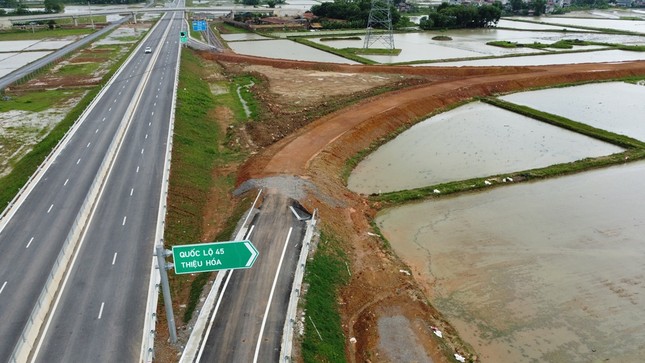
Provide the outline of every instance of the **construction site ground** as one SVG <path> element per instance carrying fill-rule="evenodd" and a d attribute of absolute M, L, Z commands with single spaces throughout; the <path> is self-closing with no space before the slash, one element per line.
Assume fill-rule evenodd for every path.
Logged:
<path fill-rule="evenodd" d="M 479 361 L 476 352 L 459 338 L 458 334 L 426 298 L 433 287 L 418 271 L 418 267 L 406 265 L 373 232 L 370 222 L 381 206 L 347 189 L 342 176 L 347 160 L 375 143 L 383 142 L 390 135 L 450 106 L 473 98 L 555 85 L 645 75 L 645 62 L 524 67 L 463 67 L 459 68 L 363 66 L 301 62 L 250 57 L 228 53 L 201 53 L 202 58 L 218 62 L 226 69 L 256 74 L 265 80 L 263 87 L 258 87 L 253 91 L 275 117 L 263 117 L 263 127 L 250 126 L 236 130 L 240 139 L 248 139 L 246 147 L 253 148 L 253 155 L 238 171 L 238 185 L 246 181 L 278 176 L 295 176 L 308 181 L 307 197 L 300 201 L 308 210 L 318 209 L 322 228 L 341 238 L 350 258 L 351 282 L 341 289 L 338 304 L 346 339 L 346 356 L 349 362 L 383 362 L 410 359 L 415 361 L 448 362 L 455 361 L 454 352 L 471 361 Z M 313 120 L 308 120 L 305 114 L 356 94 L 362 94 L 367 97 Z M 392 91 L 370 95 L 369 90 L 389 84 Z M 398 329 L 402 334 L 380 336 L 379 329 Z M 442 339 L 433 334 L 435 328 L 442 332 Z"/>

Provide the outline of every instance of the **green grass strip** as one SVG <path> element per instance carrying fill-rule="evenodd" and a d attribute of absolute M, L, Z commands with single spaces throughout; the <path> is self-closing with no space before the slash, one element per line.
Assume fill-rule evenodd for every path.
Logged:
<path fill-rule="evenodd" d="M 33 33 L 31 29 L 6 31 L 7 32 L 0 32 L 0 41 L 21 40 L 39 40 L 49 38 L 60 38 L 69 36 L 86 35 L 96 31 L 88 28 L 82 28 L 80 29 L 55 29 L 51 30 L 47 29 L 37 29 Z"/>
<path fill-rule="evenodd" d="M 305 282 L 310 286 L 305 297 L 305 332 L 302 343 L 302 354 L 304 362 L 346 362 L 344 353 L 345 343 L 338 306 L 338 290 L 349 282 L 349 277 L 346 262 L 347 258 L 340 246 L 341 242 L 323 231 L 314 259 L 307 264 Z"/>
<path fill-rule="evenodd" d="M 603 130 L 580 122 L 574 121 L 564 117 L 533 109 L 529 107 L 504 101 L 498 98 L 482 98 L 481 101 L 506 110 L 516 113 L 547 123 L 578 133 L 582 134 L 625 148 L 645 148 L 645 143 L 630 137 Z"/>
<path fill-rule="evenodd" d="M 214 118 L 210 114 L 218 105 L 232 104 L 230 92 L 213 97 L 207 78 L 209 70 L 205 69 L 203 62 L 195 53 L 185 49 L 182 54 L 175 121 L 171 172 L 169 190 L 169 206 L 166 219 L 165 240 L 167 246 L 198 243 L 203 235 L 203 217 L 208 196 L 212 188 L 218 186 L 230 189 L 234 187 L 235 177 L 230 175 L 217 178 L 213 176 L 213 169 L 244 157 L 242 153 L 235 153 L 223 146 L 225 135 Z M 189 275 L 176 275 L 171 277 L 173 289 L 175 291 L 190 282 L 189 296 L 183 316 L 184 323 L 190 321 L 197 305 L 202 291 L 212 274 L 199 274 L 192 282 Z M 237 223 L 250 204 L 242 201 L 227 221 L 224 229 L 214 240 L 230 240 Z"/>

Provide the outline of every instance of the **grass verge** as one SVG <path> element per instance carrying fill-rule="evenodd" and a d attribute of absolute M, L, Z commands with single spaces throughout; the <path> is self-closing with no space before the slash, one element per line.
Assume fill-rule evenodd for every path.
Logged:
<path fill-rule="evenodd" d="M 349 282 L 349 276 L 345 265 L 347 257 L 341 247 L 341 242 L 324 232 L 320 236 L 320 241 L 314 259 L 308 263 L 305 276 L 305 282 L 309 285 L 304 304 L 304 308 L 306 312 L 305 325 L 305 332 L 302 343 L 302 354 L 304 362 L 345 362 L 345 339 L 342 328 L 340 315 L 338 309 L 338 289 Z"/>
<path fill-rule="evenodd" d="M 220 105 L 235 102 L 230 100 L 230 92 L 213 97 L 208 80 L 209 72 L 202 60 L 191 51 L 183 51 L 182 56 L 177 100 L 168 203 L 169 207 L 166 215 L 165 242 L 167 246 L 197 243 L 204 237 L 203 220 L 209 195 L 213 188 L 227 192 L 234 187 L 235 178 L 228 175 L 217 176 L 212 172 L 219 167 L 240 160 L 243 156 L 221 146 L 226 136 L 211 112 Z M 186 307 L 183 314 L 183 321 L 188 322 L 193 314 L 204 286 L 212 274 L 204 273 L 194 275 L 170 275 L 170 281 L 176 304 L 182 304 L 181 297 L 187 296 Z M 220 233 L 215 240 L 230 240 L 237 222 L 248 206 L 241 203 L 240 210 L 235 210 Z"/>

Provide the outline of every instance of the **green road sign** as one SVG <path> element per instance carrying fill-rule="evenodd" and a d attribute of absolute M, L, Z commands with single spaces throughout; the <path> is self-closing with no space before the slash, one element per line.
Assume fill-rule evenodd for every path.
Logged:
<path fill-rule="evenodd" d="M 259 253 L 249 240 L 240 241 L 220 242 L 186 245 L 174 246 L 172 250 L 174 262 L 175 273 L 180 274 L 206 272 L 229 269 L 239 269 L 250 268 L 254 263 Z"/>
<path fill-rule="evenodd" d="M 187 32 L 185 31 L 180 31 L 180 39 L 181 43 L 186 43 L 187 41 Z"/>

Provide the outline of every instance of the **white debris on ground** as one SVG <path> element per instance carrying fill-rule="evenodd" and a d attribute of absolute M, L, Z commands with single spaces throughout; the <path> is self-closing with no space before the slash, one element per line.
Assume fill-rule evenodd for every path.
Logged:
<path fill-rule="evenodd" d="M 432 330 L 434 334 L 440 338 L 442 338 L 442 333 L 437 327 L 433 326 L 431 326 L 431 330 Z"/>
<path fill-rule="evenodd" d="M 465 357 L 464 357 L 457 353 L 455 353 L 454 356 L 456 360 L 460 362 L 464 362 L 466 361 Z"/>

